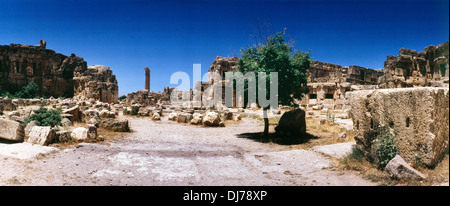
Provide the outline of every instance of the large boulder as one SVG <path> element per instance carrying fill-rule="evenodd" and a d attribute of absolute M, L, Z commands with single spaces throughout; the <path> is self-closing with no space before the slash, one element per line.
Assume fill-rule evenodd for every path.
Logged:
<path fill-rule="evenodd" d="M 144 107 L 140 107 L 142 108 L 139 108 L 138 113 L 139 116 L 149 116 L 151 112 L 151 110 Z"/>
<path fill-rule="evenodd" d="M 96 110 L 90 109 L 83 112 L 84 117 L 84 121 L 87 122 L 92 118 L 99 118 L 99 112 Z"/>
<path fill-rule="evenodd" d="M 160 114 L 157 112 L 153 112 L 151 119 L 152 120 L 160 120 L 161 118 Z"/>
<path fill-rule="evenodd" d="M 227 120 L 233 120 L 233 113 L 229 111 L 226 111 L 222 114 L 224 114 L 224 119 Z"/>
<path fill-rule="evenodd" d="M 25 134 L 24 133 L 24 127 L 18 122 L 11 120 L 4 119 L 0 119 L 0 138 L 16 142 L 23 142 Z"/>
<path fill-rule="evenodd" d="M 351 114 L 353 121 L 353 126 L 355 133 L 355 138 L 358 148 L 365 152 L 366 157 L 371 160 L 376 160 L 377 142 L 382 141 L 383 136 L 379 134 L 381 129 L 389 130 L 394 136 L 394 141 L 397 147 L 399 153 L 406 162 L 414 162 L 419 161 L 424 164 L 431 167 L 435 165 L 440 159 L 445 151 L 448 151 L 449 145 L 449 88 L 444 88 L 421 87 L 417 88 L 406 88 L 390 89 L 368 90 L 355 91 L 350 93 Z"/>
<path fill-rule="evenodd" d="M 53 142 L 56 136 L 56 133 L 54 129 L 49 126 L 34 126 L 31 130 L 27 142 L 44 146 L 46 146 Z"/>
<path fill-rule="evenodd" d="M 62 126 L 64 127 L 68 127 L 72 126 L 72 122 L 67 118 L 63 118 L 61 121 Z"/>
<path fill-rule="evenodd" d="M 99 117 L 104 118 L 114 118 L 116 116 L 115 112 L 106 110 L 106 109 L 103 110 L 99 112 Z"/>
<path fill-rule="evenodd" d="M 401 156 L 397 155 L 386 165 L 385 169 L 391 176 L 397 179 L 416 179 L 420 180 L 425 179 L 425 175 L 411 167 L 406 162 Z"/>
<path fill-rule="evenodd" d="M 77 121 L 77 122 L 81 120 L 80 118 L 81 114 L 80 116 L 80 110 L 78 105 L 75 106 L 68 109 L 66 109 L 62 111 L 62 114 L 68 114 L 72 115 L 72 119 L 73 121 Z"/>
<path fill-rule="evenodd" d="M 73 139 L 81 141 L 91 140 L 97 140 L 98 135 L 97 131 L 97 127 L 94 126 L 96 125 L 89 124 L 88 123 L 87 128 L 81 127 L 76 128 L 72 131 L 71 136 Z"/>
<path fill-rule="evenodd" d="M 100 119 L 98 117 L 94 117 L 92 118 L 86 123 L 94 125 L 97 127 L 99 127 Z"/>
<path fill-rule="evenodd" d="M 63 143 L 70 142 L 71 138 L 68 131 L 58 131 L 57 133 L 56 131 L 56 136 L 55 141 L 59 143 Z"/>
<path fill-rule="evenodd" d="M 26 126 L 24 130 L 25 132 L 25 138 L 28 138 L 31 131 L 34 126 L 39 126 L 35 123 L 37 122 L 33 120 L 34 121 L 30 121 Z"/>
<path fill-rule="evenodd" d="M 279 121 L 278 125 L 275 129 L 277 135 L 286 136 L 296 138 L 301 138 L 305 136 L 306 132 L 306 130 L 305 111 L 301 109 L 296 109 L 284 113 L 281 117 Z"/>
<path fill-rule="evenodd" d="M 173 112 L 168 115 L 168 120 L 176 121 L 178 116 L 178 112 L 173 111 Z"/>
<path fill-rule="evenodd" d="M 81 127 L 77 127 L 79 128 L 76 128 L 72 131 L 71 136 L 74 139 L 80 141 L 84 141 L 88 139 L 88 129 Z"/>
<path fill-rule="evenodd" d="M 216 112 L 207 112 L 204 118 L 203 119 L 203 124 L 206 126 L 219 126 L 220 121 L 219 114 Z"/>
<path fill-rule="evenodd" d="M 87 124 L 88 139 L 93 140 L 97 140 L 98 135 L 97 131 L 97 127 L 95 125 L 91 124 Z"/>
<path fill-rule="evenodd" d="M 117 132 L 130 132 L 129 123 L 127 119 L 120 120 L 110 118 L 106 119 L 101 120 L 99 127 L 103 128 Z"/>
<path fill-rule="evenodd" d="M 202 123 L 203 115 L 199 113 L 195 113 L 194 112 L 193 117 L 190 122 L 191 124 L 198 125 Z"/>
<path fill-rule="evenodd" d="M 177 122 L 181 123 L 185 123 L 191 120 L 192 118 L 192 114 L 188 113 L 182 113 L 178 114 L 177 118 Z"/>

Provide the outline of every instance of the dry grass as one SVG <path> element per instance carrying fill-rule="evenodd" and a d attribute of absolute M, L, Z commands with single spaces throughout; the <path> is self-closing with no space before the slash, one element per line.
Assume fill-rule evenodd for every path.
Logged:
<path fill-rule="evenodd" d="M 323 124 L 321 124 L 319 119 L 306 118 L 306 130 L 309 137 L 307 141 L 303 141 L 298 143 L 286 145 L 286 149 L 309 149 L 315 146 L 326 145 L 347 142 L 354 141 L 354 134 L 352 130 L 347 130 L 327 121 Z M 269 118 L 269 133 L 275 133 L 275 128 L 278 124 L 280 117 Z M 263 129 L 264 121 L 262 117 L 258 116 L 253 116 L 243 115 L 243 118 L 250 118 L 258 120 L 262 130 Z M 338 134 L 342 132 L 346 133 L 346 139 L 341 139 Z M 277 144 L 276 141 L 270 140 L 265 141 L 272 144 Z"/>
<path fill-rule="evenodd" d="M 409 164 L 414 168 L 421 172 L 426 176 L 426 180 L 401 180 L 392 178 L 385 170 L 378 169 L 376 165 L 371 163 L 365 159 L 362 155 L 353 153 L 344 158 L 338 159 L 334 159 L 335 166 L 340 170 L 344 170 L 357 171 L 360 175 L 366 179 L 370 180 L 378 185 L 387 186 L 427 186 L 438 185 L 449 182 L 449 157 L 447 153 L 440 162 L 433 168 L 428 168 L 421 165 Z"/>

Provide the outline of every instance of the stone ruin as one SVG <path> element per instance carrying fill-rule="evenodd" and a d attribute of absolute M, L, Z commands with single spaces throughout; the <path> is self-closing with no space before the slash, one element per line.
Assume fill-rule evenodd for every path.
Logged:
<path fill-rule="evenodd" d="M 88 66 L 84 59 L 73 54 L 66 56 L 46 48 L 46 42 L 41 40 L 40 45 L 35 46 L 14 44 L 0 46 L 0 84 L 2 91 L 13 93 L 19 91 L 25 86 L 32 82 L 37 83 L 40 95 L 46 98 L 30 99 L 0 97 L 0 124 L 3 129 L 0 130 L 0 139 L 4 141 L 21 142 L 26 141 L 35 144 L 46 145 L 56 142 L 65 142 L 70 141 L 70 137 L 77 140 L 85 140 L 94 141 L 101 140 L 97 134 L 97 126 L 117 131 L 129 131 L 127 120 L 115 120 L 119 110 L 122 111 L 123 105 L 112 103 L 118 103 L 118 87 L 116 78 L 109 67 L 98 65 Z M 62 126 L 39 126 L 33 121 L 24 126 L 20 124 L 41 106 L 51 109 L 61 108 Z M 87 127 L 73 127 L 75 122 L 87 123 Z"/>
<path fill-rule="evenodd" d="M 18 91 L 31 82 L 36 82 L 42 95 L 48 97 L 75 97 L 79 99 L 87 99 L 92 98 L 104 102 L 112 103 L 118 101 L 118 87 L 116 78 L 108 67 L 96 65 L 88 67 L 84 59 L 73 54 L 66 56 L 46 48 L 46 42 L 42 40 L 40 45 L 36 46 L 16 44 L 4 45 L 0 46 L 0 83 L 1 89 L 13 93 Z"/>
<path fill-rule="evenodd" d="M 385 127 L 392 134 L 400 156 L 410 163 L 420 163 L 431 167 L 440 161 L 443 153 L 448 152 L 449 146 L 449 87 L 448 83 L 449 53 L 448 42 L 435 46 L 427 46 L 423 52 L 407 49 L 400 49 L 398 57 L 388 55 L 385 65 L 384 75 L 380 77 L 378 82 L 381 89 L 350 92 L 351 115 L 353 120 L 353 125 L 357 147 L 365 152 L 366 156 L 373 160 L 376 158 L 376 150 L 379 141 L 377 138 L 380 132 L 380 127 Z"/>
<path fill-rule="evenodd" d="M 396 57 L 392 55 L 387 56 L 387 59 L 384 64 L 384 76 L 381 77 L 379 83 L 381 88 L 399 88 L 423 86 L 431 86 L 435 87 L 444 86 L 448 87 L 449 75 L 449 42 L 446 42 L 437 46 L 429 46 L 425 48 L 425 51 L 419 51 L 403 48 L 399 50 L 399 55 Z"/>
<path fill-rule="evenodd" d="M 358 147 L 371 159 L 376 159 L 376 149 L 378 142 L 377 137 L 380 127 L 387 127 L 393 135 L 400 155 L 408 162 L 419 162 L 429 166 L 435 165 L 440 159 L 443 153 L 449 149 L 449 88 L 439 87 L 419 87 L 417 88 L 385 89 L 356 91 L 351 93 L 351 115 L 353 120 L 355 135 L 355 139 Z"/>
<path fill-rule="evenodd" d="M 149 91 L 145 89 L 130 93 L 127 94 L 126 103 L 126 105 L 130 105 L 138 104 L 142 106 L 147 106 L 166 105 L 170 105 L 170 95 L 174 88 L 166 87 L 164 87 L 164 91 L 162 92 L 157 92 Z"/>
<path fill-rule="evenodd" d="M 339 65 L 318 61 L 314 61 L 314 66 L 307 70 L 308 78 L 308 85 L 309 93 L 299 102 L 303 107 L 313 109 L 320 110 L 324 108 L 331 109 L 344 109 L 349 106 L 348 97 L 346 94 L 349 91 L 364 89 L 372 89 L 376 88 L 378 78 L 383 75 L 382 71 L 370 69 L 353 65 L 346 67 Z"/>
<path fill-rule="evenodd" d="M 0 125 L 5 126 L 0 131 L 0 140 L 4 140 L 14 142 L 22 142 L 26 141 L 34 144 L 47 145 L 56 142 L 69 142 L 71 137 L 76 140 L 83 141 L 98 141 L 102 139 L 97 134 L 97 128 L 101 127 L 110 130 L 124 132 L 129 131 L 128 119 L 116 118 L 125 105 L 119 104 L 111 104 L 92 99 L 88 100 L 81 100 L 73 98 L 55 98 L 51 97 L 47 99 L 11 99 L 7 98 L 0 98 L 4 102 L 9 102 L 3 105 L 3 114 L 0 118 Z M 37 125 L 33 121 L 24 126 L 21 123 L 35 111 L 42 106 L 48 109 L 61 108 L 62 125 L 53 127 L 47 126 L 42 127 Z M 85 126 L 76 126 L 75 123 L 83 123 L 88 124 Z"/>
<path fill-rule="evenodd" d="M 94 65 L 92 66 L 88 66 L 84 72 L 78 72 L 74 73 L 74 86 L 75 90 L 74 94 L 74 98 L 83 99 L 85 100 L 93 98 L 93 99 L 109 103 L 118 103 L 118 87 L 116 77 L 112 74 L 112 70 L 108 67 L 101 65 Z"/>

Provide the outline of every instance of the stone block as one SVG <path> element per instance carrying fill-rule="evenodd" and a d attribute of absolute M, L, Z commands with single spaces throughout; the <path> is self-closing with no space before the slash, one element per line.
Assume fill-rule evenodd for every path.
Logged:
<path fill-rule="evenodd" d="M 386 164 L 385 170 L 393 177 L 399 179 L 416 179 L 420 180 L 425 179 L 425 175 L 408 165 L 402 157 L 398 155 L 396 155 L 392 160 L 391 159 L 387 165 Z"/>
<path fill-rule="evenodd" d="M 11 120 L 4 119 L 0 119 L 0 138 L 12 141 L 19 142 L 23 142 L 24 138 L 24 127 L 18 122 Z"/>
<path fill-rule="evenodd" d="M 49 126 L 41 127 L 43 126 L 34 126 L 31 130 L 27 142 L 44 146 L 46 146 L 53 142 L 56 136 L 56 133 L 54 129 Z"/>
<path fill-rule="evenodd" d="M 375 158 L 373 151 L 375 151 L 375 138 L 380 127 L 386 127 L 395 135 L 394 139 L 400 154 L 407 162 L 419 161 L 428 166 L 434 166 L 439 160 L 443 152 L 447 151 L 449 146 L 449 88 L 442 88 L 421 87 L 417 88 L 382 89 L 378 90 L 365 90 L 352 92 L 351 97 L 351 114 L 353 121 L 353 127 L 355 131 L 355 139 L 359 148 L 366 152 L 366 155 L 371 158 Z"/>

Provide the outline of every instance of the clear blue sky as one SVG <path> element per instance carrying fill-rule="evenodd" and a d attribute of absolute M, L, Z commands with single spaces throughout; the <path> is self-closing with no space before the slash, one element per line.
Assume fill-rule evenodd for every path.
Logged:
<path fill-rule="evenodd" d="M 191 75 L 193 64 L 202 64 L 202 72 L 206 72 L 213 60 L 218 56 L 226 57 L 235 55 L 240 56 L 240 49 L 252 44 L 258 21 L 262 24 L 269 22 L 273 31 L 281 31 L 287 27 L 287 36 L 295 42 L 295 49 L 311 52 L 313 59 L 346 66 L 357 65 L 375 69 L 382 68 L 387 55 L 398 55 L 399 48 L 408 48 L 422 51 L 426 46 L 439 44 L 449 40 L 449 0 L 439 0 L 409 1 L 405 0 L 319 1 L 274 1 L 207 1 L 127 1 L 123 0 L 109 1 L 92 0 L 88 1 L 61 1 L 1 0 L 0 5 L 0 45 L 8 45 L 12 43 L 38 45 L 41 38 L 47 41 L 47 48 L 66 55 L 73 53 L 84 58 L 88 65 L 99 64 L 109 66 L 117 77 L 119 84 L 119 96 L 144 88 L 144 67 L 148 66 L 151 70 L 151 91 L 162 91 L 164 86 L 178 86 L 169 84 L 170 76 L 177 71 L 184 71 Z"/>

